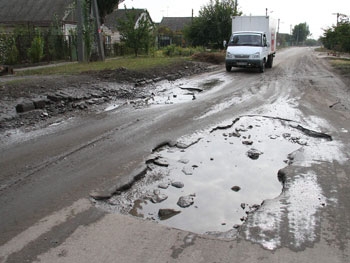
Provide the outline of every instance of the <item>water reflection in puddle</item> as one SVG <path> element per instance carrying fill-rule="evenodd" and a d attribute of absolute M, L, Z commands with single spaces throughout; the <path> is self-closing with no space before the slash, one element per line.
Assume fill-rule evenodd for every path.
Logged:
<path fill-rule="evenodd" d="M 237 227 L 244 222 L 248 213 L 254 211 L 265 200 L 274 198 L 280 195 L 282 189 L 282 185 L 277 176 L 277 171 L 287 165 L 288 155 L 307 143 L 308 138 L 297 130 L 291 129 L 288 125 L 284 125 L 283 121 L 260 117 L 251 118 L 247 117 L 239 120 L 230 127 L 221 128 L 206 134 L 200 141 L 185 149 L 174 147 L 165 147 L 157 151 L 152 157 L 153 161 L 149 163 L 150 170 L 144 179 L 135 183 L 130 190 L 110 199 L 108 210 L 126 211 L 134 215 L 157 221 L 168 226 L 199 233 L 205 233 L 209 231 L 225 232 Z M 192 195 L 194 203 L 185 208 L 178 206 L 179 197 Z M 160 220 L 158 214 L 161 209 L 179 212 L 165 220 Z M 181 182 L 184 186 L 179 188 L 172 186 L 171 182 Z M 158 203 L 157 197 L 167 198 Z M 250 151 L 258 155 L 248 155 Z"/>

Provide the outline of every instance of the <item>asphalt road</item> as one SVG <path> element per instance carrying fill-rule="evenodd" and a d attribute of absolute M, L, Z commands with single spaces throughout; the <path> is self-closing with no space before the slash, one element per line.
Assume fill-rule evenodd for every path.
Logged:
<path fill-rule="evenodd" d="M 262 74 L 252 71 L 236 69 L 227 74 L 224 69 L 183 80 L 188 85 L 200 85 L 207 83 L 216 83 L 211 88 L 197 95 L 196 99 L 174 104 L 157 105 L 136 109 L 128 105 L 81 119 L 72 119 L 61 125 L 32 133 L 17 140 L 11 140 L 0 147 L 0 234 L 0 262 L 237 262 L 349 262 L 350 214 L 349 164 L 350 98 L 348 88 L 340 78 L 332 72 L 322 57 L 310 48 L 291 48 L 279 52 L 275 59 L 273 68 Z M 95 207 L 88 197 L 90 193 L 111 193 L 120 182 L 127 182 L 157 146 L 169 142 L 177 141 L 180 137 L 198 133 L 243 116 L 263 116 L 274 119 L 290 121 L 310 130 L 331 136 L 332 142 L 311 134 L 310 147 L 305 147 L 294 153 L 291 164 L 285 167 L 286 182 L 284 190 L 279 197 L 265 202 L 261 209 L 251 215 L 241 228 L 238 236 L 232 239 L 218 239 L 162 226 L 158 224 L 124 215 L 107 213 Z"/>

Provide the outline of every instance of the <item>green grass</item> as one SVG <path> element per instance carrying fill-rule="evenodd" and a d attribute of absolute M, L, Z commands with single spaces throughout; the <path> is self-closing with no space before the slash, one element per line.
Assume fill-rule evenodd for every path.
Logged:
<path fill-rule="evenodd" d="M 328 59 L 332 67 L 336 69 L 341 71 L 342 73 L 347 75 L 350 74 L 350 61 L 349 54 L 343 53 L 341 53 L 323 48 L 316 48 L 315 51 L 320 52 L 324 52 L 328 54 L 327 60 Z"/>
<path fill-rule="evenodd" d="M 323 47 L 318 47 L 320 48 L 315 48 L 315 51 L 320 52 L 329 52 L 329 50 Z"/>
<path fill-rule="evenodd" d="M 350 73 L 350 59 L 342 58 L 331 58 L 330 61 L 331 65 L 335 68 L 341 70 L 341 71 L 346 73 Z"/>
<path fill-rule="evenodd" d="M 21 71 L 17 71 L 16 74 L 17 76 L 38 75 L 67 75 L 78 74 L 91 71 L 97 71 L 109 69 L 114 69 L 123 67 L 132 70 L 143 70 L 152 68 L 157 67 L 167 66 L 177 62 L 190 59 L 189 58 L 179 57 L 123 57 L 121 58 L 109 59 L 102 62 L 78 63 L 68 63 L 66 64 L 48 67 L 43 67 L 35 69 L 29 69 Z"/>

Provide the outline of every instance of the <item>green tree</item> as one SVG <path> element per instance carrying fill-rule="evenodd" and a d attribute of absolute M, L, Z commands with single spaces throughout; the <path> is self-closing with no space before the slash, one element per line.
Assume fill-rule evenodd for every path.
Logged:
<path fill-rule="evenodd" d="M 305 23 L 301 23 L 297 25 L 295 25 L 293 30 L 292 33 L 293 40 L 296 45 L 297 45 L 301 44 L 305 42 L 308 36 L 310 36 L 310 32 L 309 27 L 306 22 Z"/>
<path fill-rule="evenodd" d="M 90 59 L 91 56 L 93 51 L 94 37 L 94 30 L 95 30 L 93 21 L 91 18 L 91 1 L 93 0 L 82 0 L 82 4 L 83 28 L 82 27 L 83 38 L 85 50 L 85 56 Z"/>
<path fill-rule="evenodd" d="M 55 15 L 52 23 L 46 33 L 44 39 L 45 37 L 45 42 L 46 44 L 44 52 L 47 57 L 48 61 L 53 60 L 57 60 L 64 59 L 68 56 L 67 51 L 67 43 L 66 43 L 64 34 L 61 27 L 61 23 L 59 21 L 58 17 Z"/>
<path fill-rule="evenodd" d="M 41 35 L 41 33 L 38 29 L 36 32 L 36 35 L 32 41 L 31 46 L 28 50 L 28 56 L 31 60 L 33 64 L 34 63 L 40 62 L 44 55 L 44 40 Z"/>
<path fill-rule="evenodd" d="M 220 48 L 223 44 L 223 40 L 228 40 L 231 34 L 232 16 L 242 15 L 237 9 L 237 1 L 231 0 L 210 0 L 209 4 L 202 7 L 197 18 L 194 18 L 193 23 L 185 28 L 184 31 L 185 36 L 193 46 L 211 46 L 215 48 Z"/>
<path fill-rule="evenodd" d="M 305 44 L 307 46 L 319 46 L 320 44 L 320 42 L 314 39 L 306 39 Z"/>
<path fill-rule="evenodd" d="M 289 34 L 282 33 L 278 33 L 277 38 L 277 42 L 280 48 L 281 47 L 285 47 L 290 45 L 291 43 L 291 35 Z"/>
<path fill-rule="evenodd" d="M 338 25 L 328 29 L 324 30 L 324 33 L 320 40 L 325 47 L 332 50 L 346 52 L 350 52 L 350 24 L 347 20 L 342 22 L 338 23 Z"/>
<path fill-rule="evenodd" d="M 8 34 L 4 32 L 0 32 L 0 64 L 7 64 L 12 65 L 17 63 L 18 61 L 18 50 L 16 46 L 16 42 L 15 39 L 12 34 Z"/>
<path fill-rule="evenodd" d="M 154 31 L 153 23 L 151 21 L 148 12 L 141 14 L 134 9 L 128 10 L 125 8 L 126 15 L 126 19 L 120 19 L 116 22 L 118 23 L 117 27 L 121 35 L 121 40 L 125 43 L 126 47 L 133 49 L 135 56 L 139 56 L 138 55 L 141 49 L 147 50 L 145 51 L 148 52 L 152 43 L 154 39 L 153 33 Z"/>

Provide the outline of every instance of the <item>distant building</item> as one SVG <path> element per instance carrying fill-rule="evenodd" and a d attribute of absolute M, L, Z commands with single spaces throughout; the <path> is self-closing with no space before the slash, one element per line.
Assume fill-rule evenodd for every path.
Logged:
<path fill-rule="evenodd" d="M 182 32 L 185 26 L 190 25 L 192 22 L 193 18 L 191 17 L 163 17 L 160 23 L 160 26 L 164 26 L 168 28 L 174 32 Z"/>
<path fill-rule="evenodd" d="M 163 47 L 169 45 L 174 44 L 178 46 L 186 46 L 186 42 L 184 38 L 183 31 L 186 26 L 191 24 L 193 19 L 192 17 L 164 17 L 161 21 L 158 26 L 158 41 L 159 47 Z"/>
<path fill-rule="evenodd" d="M 153 23 L 151 18 L 147 10 L 145 9 L 115 9 L 113 12 L 105 17 L 104 23 L 102 26 L 103 33 L 105 38 L 105 42 L 106 44 L 110 44 L 119 43 L 121 40 L 121 36 L 119 31 L 118 30 L 118 21 L 122 20 L 127 19 L 127 15 L 126 17 L 127 12 L 136 12 L 135 27 L 139 23 L 140 19 L 144 18 L 148 19 L 151 23 Z"/>
<path fill-rule="evenodd" d="M 56 21 L 61 24 L 64 33 L 68 34 L 71 29 L 76 27 L 77 23 L 75 12 L 75 0 L 0 0 L 0 28 L 1 28 L 7 31 L 11 31 L 18 26 L 29 27 L 47 28 Z"/>

